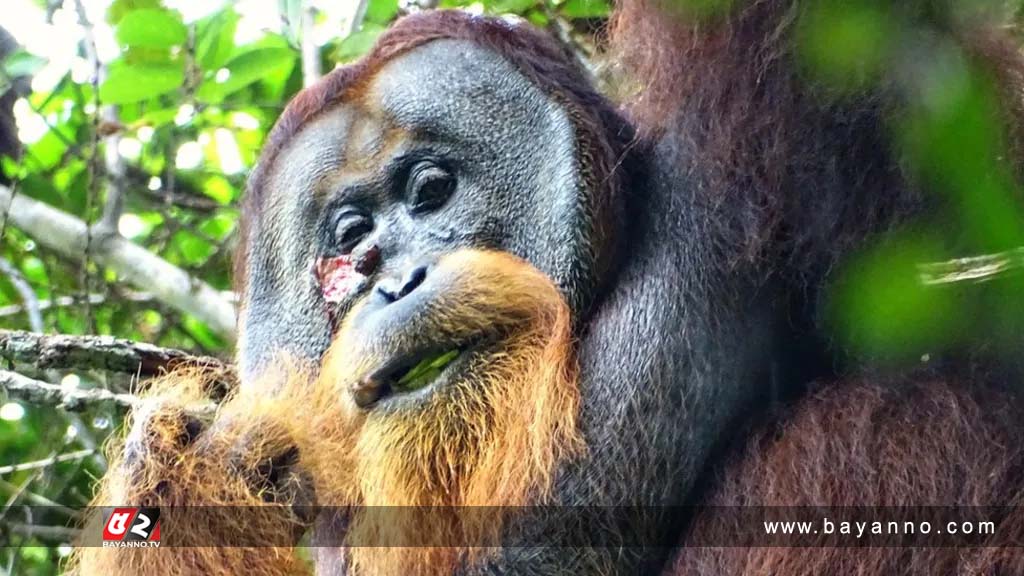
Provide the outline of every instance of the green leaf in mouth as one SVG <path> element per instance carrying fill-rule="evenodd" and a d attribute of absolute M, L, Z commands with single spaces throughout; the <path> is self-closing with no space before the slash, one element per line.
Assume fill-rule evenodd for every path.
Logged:
<path fill-rule="evenodd" d="M 442 370 L 454 360 L 459 354 L 460 350 L 451 350 L 436 356 L 429 356 L 423 359 L 401 377 L 397 383 L 397 387 L 404 391 L 409 391 L 419 389 L 427 385 L 439 376 Z"/>

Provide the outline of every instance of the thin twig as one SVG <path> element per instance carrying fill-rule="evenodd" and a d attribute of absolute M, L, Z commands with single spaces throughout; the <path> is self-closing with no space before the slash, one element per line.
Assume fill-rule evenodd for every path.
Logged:
<path fill-rule="evenodd" d="M 994 254 L 954 259 L 949 261 L 923 264 L 918 266 L 921 282 L 926 285 L 942 285 L 968 281 L 977 282 L 983 282 L 991 280 L 1002 274 L 1015 270 L 1024 269 L 1024 246 L 1018 248 Z"/>
<path fill-rule="evenodd" d="M 44 506 L 57 512 L 69 518 L 75 518 L 79 515 L 74 509 L 58 503 L 46 497 L 24 489 L 22 495 L 27 502 L 33 505 L 40 506 Z M 0 487 L 12 494 L 16 493 L 21 487 L 0 478 Z"/>
<path fill-rule="evenodd" d="M 211 212 L 225 208 L 219 202 L 207 196 L 203 195 L 202 191 L 187 182 L 182 181 L 173 183 L 177 186 L 170 186 L 166 181 L 163 187 L 157 190 L 149 190 L 149 183 L 153 175 L 134 165 L 125 165 L 127 183 L 148 199 L 161 203 L 203 212 Z"/>
<path fill-rule="evenodd" d="M 79 302 L 80 298 L 73 296 L 62 296 L 52 299 L 37 300 L 37 309 L 42 312 L 52 309 L 71 307 L 76 306 Z M 12 305 L 0 306 L 0 318 L 15 316 L 21 314 L 26 311 L 26 306 L 19 304 L 10 304 Z M 151 294 L 143 293 L 132 293 L 138 297 L 118 298 L 132 302 L 149 302 L 155 299 Z M 108 297 L 105 294 L 95 293 L 89 295 L 90 303 L 95 305 L 104 303 Z"/>
<path fill-rule="evenodd" d="M 8 279 L 18 293 L 23 303 L 23 309 L 26 313 L 31 331 L 40 333 L 44 331 L 44 327 L 40 304 L 33 288 L 19 271 L 11 262 L 0 256 L 0 272 L 7 276 Z"/>
<path fill-rule="evenodd" d="M 55 542 L 74 542 L 80 533 L 80 529 L 60 526 L 44 526 L 22 523 L 15 523 L 6 523 L 6 528 L 10 533 L 25 537 L 32 537 Z"/>
<path fill-rule="evenodd" d="M 21 486 L 16 486 L 14 490 L 6 502 L 2 511 L 0 511 L 0 521 L 2 521 L 12 507 L 28 489 L 29 486 L 42 475 L 43 469 L 38 469 L 22 481 Z"/>
<path fill-rule="evenodd" d="M 100 137 L 100 114 L 93 116 L 90 154 L 87 164 L 87 188 L 84 218 L 86 225 L 83 255 L 83 263 L 80 270 L 79 281 L 86 323 L 89 332 L 96 333 L 95 318 L 87 297 L 90 292 L 90 270 L 94 237 L 93 228 L 89 223 L 92 217 L 98 181 L 97 160 Z M 74 0 L 80 26 L 83 32 L 83 47 L 94 68 L 92 81 L 93 95 L 93 103 L 98 110 L 101 105 L 99 98 L 102 68 L 96 50 L 96 45 L 91 26 L 87 18 L 82 0 Z"/>
<path fill-rule="evenodd" d="M 0 466 L 0 476 L 28 470 L 36 470 L 50 467 L 58 463 L 83 459 L 92 455 L 96 451 L 91 449 L 86 449 L 52 456 L 45 459 L 4 466 Z"/>
<path fill-rule="evenodd" d="M 158 302 L 157 298 L 151 293 L 126 290 L 127 291 L 117 291 L 114 296 L 98 293 L 89 294 L 90 303 L 94 305 L 102 304 L 112 299 L 117 302 L 146 303 Z M 38 309 L 42 312 L 52 309 L 71 307 L 78 303 L 79 298 L 75 296 L 61 296 L 55 298 L 38 300 Z M 13 304 L 0 307 L 0 318 L 15 316 L 26 312 L 26 307 L 21 304 Z M 226 300 L 233 303 L 237 303 L 238 299 L 236 294 L 231 291 L 221 291 L 221 296 Z"/>

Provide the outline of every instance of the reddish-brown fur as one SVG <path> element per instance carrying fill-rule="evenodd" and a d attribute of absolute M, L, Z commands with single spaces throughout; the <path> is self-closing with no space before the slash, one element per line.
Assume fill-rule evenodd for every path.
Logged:
<path fill-rule="evenodd" d="M 840 257 L 942 199 L 908 170 L 908 160 L 893 142 L 892 120 L 906 113 L 906 94 L 899 91 L 907 69 L 888 61 L 878 80 L 858 87 L 851 93 L 833 92 L 801 68 L 795 44 L 800 15 L 825 2 L 781 0 L 738 1 L 727 11 L 702 20 L 670 0 L 620 0 L 612 25 L 614 53 L 638 95 L 627 105 L 644 139 L 692 142 L 681 160 L 710 184 L 696 190 L 720 209 L 722 231 L 733 232 L 731 261 L 764 265 L 769 273 L 817 289 Z M 751 426 L 750 435 L 717 466 L 715 475 L 705 479 L 704 504 L 761 506 L 836 505 L 973 505 L 1022 506 L 1024 500 L 1024 406 L 1013 390 L 1020 377 L 948 370 L 939 374 L 896 379 L 876 376 L 830 383 L 797 403 L 789 412 Z M 947 549 L 769 548 L 697 548 L 680 550 L 673 575 L 759 574 L 1024 574 L 1024 551 L 1020 548 Z M 943 13 L 945 7 L 972 3 L 883 2 L 867 4 L 891 8 L 954 48 L 980 73 L 995 79 L 1009 154 L 1001 161 L 1020 174 L 1023 60 L 1012 26 L 998 19 L 997 11 L 963 20 Z M 710 510 L 693 523 L 685 543 L 728 542 L 728 515 Z M 993 546 L 1024 543 L 1024 514 L 1014 513 L 987 544 Z"/>
<path fill-rule="evenodd" d="M 69 573 L 84 576 L 163 574 L 174 576 L 233 576 L 243 572 L 255 576 L 298 576 L 309 571 L 289 545 L 303 526 L 286 505 L 270 505 L 235 468 L 254 469 L 259 463 L 292 445 L 290 418 L 282 417 L 297 410 L 292 399 L 304 407 L 330 408 L 325 392 L 310 385 L 302 370 L 287 370 L 289 397 L 229 397 L 217 412 L 218 430 L 200 442 L 187 443 L 186 424 L 199 406 L 209 406 L 207 393 L 208 375 L 197 371 L 178 371 L 152 383 L 146 394 L 149 408 L 134 412 L 128 428 L 138 434 L 133 449 L 143 453 L 128 457 L 126 443 L 114 442 L 110 447 L 110 467 L 93 501 L 93 506 L 154 506 L 162 508 L 161 535 L 164 548 L 98 549 L 104 519 L 98 508 L 91 512 L 82 533 L 92 547 L 78 547 L 66 567 Z M 214 543 L 248 541 L 267 545 L 247 547 L 209 546 Z"/>
<path fill-rule="evenodd" d="M 850 380 L 823 386 L 772 422 L 757 424 L 752 435 L 719 465 L 702 503 L 709 506 L 828 506 L 819 514 L 842 518 L 842 507 L 929 506 L 1002 507 L 983 519 L 997 521 L 996 532 L 976 548 L 823 547 L 682 548 L 670 573 L 679 576 L 714 574 L 777 574 L 789 576 L 828 574 L 901 575 L 942 574 L 1024 575 L 1024 460 L 1024 404 L 1020 397 L 985 383 L 985 374 L 971 374 L 958 378 L 927 375 L 895 381 L 877 379 Z M 683 544 L 736 542 L 738 532 L 761 528 L 756 515 L 742 517 L 747 525 L 731 526 L 729 513 L 718 510 L 698 516 Z M 871 508 L 862 519 L 888 521 L 897 511 Z"/>
<path fill-rule="evenodd" d="M 908 71 L 896 61 L 886 61 L 880 78 L 843 95 L 808 73 L 797 55 L 797 36 L 801 15 L 828 1 L 738 0 L 728 12 L 704 20 L 679 9 L 687 0 L 620 0 L 610 30 L 615 59 L 638 92 L 626 105 L 642 134 L 652 138 L 674 134 L 694 144 L 679 161 L 695 167 L 710 183 L 703 189 L 712 205 L 721 206 L 721 222 L 734 230 L 735 261 L 766 261 L 774 273 L 818 274 L 861 243 L 866 235 L 885 231 L 939 195 L 922 195 L 894 141 L 891 120 L 906 112 L 906 96 L 901 85 Z M 1011 25 L 989 15 L 958 22 L 953 15 L 927 16 L 928 2 L 874 2 L 913 21 L 951 43 L 981 71 L 996 78 L 1001 89 L 1004 125 L 1014 153 L 1008 156 L 1018 171 L 1024 166 L 1020 154 L 1024 60 Z M 934 2 L 938 14 L 946 6 L 970 6 L 970 2 Z"/>

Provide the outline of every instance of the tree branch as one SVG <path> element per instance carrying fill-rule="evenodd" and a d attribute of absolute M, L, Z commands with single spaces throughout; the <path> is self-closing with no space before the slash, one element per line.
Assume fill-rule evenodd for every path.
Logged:
<path fill-rule="evenodd" d="M 0 330 L 0 357 L 13 365 L 28 365 L 37 370 L 75 370 L 96 369 L 108 372 L 132 374 L 142 377 L 152 377 L 181 366 L 195 366 L 207 371 L 218 373 L 226 383 L 234 381 L 234 370 L 232 366 L 212 357 L 190 355 L 183 351 L 106 336 L 43 335 L 19 331 Z"/>
<path fill-rule="evenodd" d="M 126 291 L 119 291 L 110 296 L 99 293 L 93 293 L 88 296 L 89 303 L 95 305 L 102 304 L 109 301 L 114 302 L 150 303 L 157 300 L 152 294 L 144 292 Z M 43 312 L 51 309 L 75 306 L 81 303 L 82 298 L 75 296 L 59 296 L 52 299 L 39 299 L 37 306 L 39 311 Z M 0 307 L 0 318 L 15 316 L 27 312 L 26 306 L 22 304 L 11 304 Z M 220 291 L 221 296 L 228 302 L 237 303 L 237 295 L 231 291 Z"/>
<path fill-rule="evenodd" d="M 21 495 L 28 503 L 38 506 L 44 506 L 51 510 L 55 511 L 68 518 L 75 518 L 77 513 L 71 508 L 56 502 L 42 495 L 27 490 L 23 490 Z M 0 487 L 13 495 L 22 488 L 0 478 Z"/>
<path fill-rule="evenodd" d="M 222 298 L 219 292 L 204 282 L 191 277 L 188 273 L 119 235 L 113 234 L 94 243 L 90 248 L 90 257 L 100 264 L 109 267 L 139 289 L 153 293 L 158 299 L 179 310 L 192 315 L 208 325 L 213 331 L 230 338 L 234 338 L 235 322 L 235 310 L 231 303 Z M 86 224 L 76 217 L 36 200 L 20 195 L 12 196 L 11 190 L 0 185 L 0 207 L 8 206 L 7 217 L 13 224 L 41 244 L 69 258 L 83 259 L 88 240 L 88 230 Z"/>
<path fill-rule="evenodd" d="M 317 10 L 307 1 L 302 8 L 301 17 L 301 42 L 303 85 L 307 87 L 318 81 L 322 75 L 320 52 L 314 38 L 313 31 Z"/>
<path fill-rule="evenodd" d="M 340 38 L 343 39 L 358 31 L 361 27 L 364 18 L 369 4 L 368 0 L 352 0 L 350 4 L 349 14 L 345 21 Z"/>
<path fill-rule="evenodd" d="M 129 394 L 118 394 L 102 388 L 84 390 L 63 387 L 27 377 L 12 371 L 0 370 L 0 390 L 4 390 L 10 398 L 34 404 L 49 405 L 56 405 L 70 412 L 80 411 L 89 406 L 102 403 L 110 403 L 127 408 L 133 408 L 140 403 L 139 397 Z M 0 467 L 0 474 L 4 473 Z"/>

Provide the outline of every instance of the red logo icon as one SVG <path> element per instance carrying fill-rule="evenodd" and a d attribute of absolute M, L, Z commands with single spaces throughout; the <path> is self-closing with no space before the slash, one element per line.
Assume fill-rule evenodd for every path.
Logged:
<path fill-rule="evenodd" d="M 104 546 L 135 546 L 146 547 L 159 545 L 160 539 L 159 508 L 149 507 L 120 507 L 112 509 L 104 525 L 103 534 Z"/>

